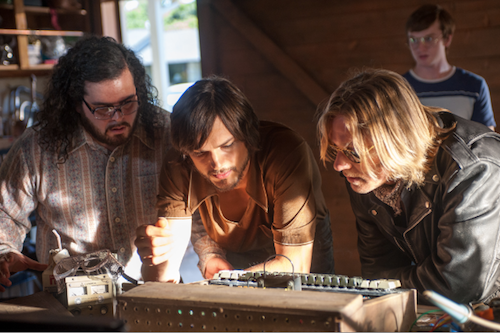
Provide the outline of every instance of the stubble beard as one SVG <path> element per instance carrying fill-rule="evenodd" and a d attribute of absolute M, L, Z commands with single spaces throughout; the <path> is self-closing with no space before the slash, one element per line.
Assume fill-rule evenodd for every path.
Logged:
<path fill-rule="evenodd" d="M 205 179 L 215 187 L 218 192 L 227 192 L 233 190 L 240 182 L 244 176 L 244 172 L 248 165 L 250 161 L 250 152 L 240 168 L 234 167 L 227 169 L 217 170 L 213 170 L 207 174 L 201 174 Z M 233 184 L 229 184 L 227 179 L 221 180 L 217 185 L 212 181 L 210 175 L 216 173 L 224 173 L 230 170 L 238 174 L 237 179 Z"/>
<path fill-rule="evenodd" d="M 123 121 L 119 123 L 115 123 L 107 126 L 105 132 L 103 133 L 88 119 L 86 115 L 81 114 L 81 123 L 85 130 L 93 137 L 99 142 L 108 146 L 117 147 L 126 143 L 132 135 L 136 128 L 139 116 L 136 117 L 132 126 L 127 122 Z M 120 126 L 124 126 L 129 128 L 128 135 L 119 135 L 111 137 L 106 134 L 111 128 Z"/>

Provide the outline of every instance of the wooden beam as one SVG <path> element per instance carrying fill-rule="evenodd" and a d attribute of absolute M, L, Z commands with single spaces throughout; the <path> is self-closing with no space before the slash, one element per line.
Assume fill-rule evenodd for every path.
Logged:
<path fill-rule="evenodd" d="M 28 69 L 29 67 L 28 44 L 28 40 L 27 36 L 17 36 L 18 50 L 18 56 L 19 64 L 21 69 Z M 24 4 L 23 0 L 14 0 L 14 9 L 16 25 L 16 29 L 23 30 L 28 28 L 27 23 L 26 15 L 24 9 Z"/>
<path fill-rule="evenodd" d="M 216 54 L 216 41 L 214 31 L 213 14 L 213 10 L 211 6 L 211 0 L 196 0 L 197 8 L 199 28 L 201 61 L 202 71 L 202 75 L 206 77 L 213 74 L 217 75 L 221 75 Z"/>
<path fill-rule="evenodd" d="M 289 80 L 316 106 L 330 96 L 316 81 L 259 28 L 237 7 L 233 3 L 231 0 L 215 0 L 210 3 L 221 15 L 265 57 L 269 60 L 272 65 L 285 77 Z"/>

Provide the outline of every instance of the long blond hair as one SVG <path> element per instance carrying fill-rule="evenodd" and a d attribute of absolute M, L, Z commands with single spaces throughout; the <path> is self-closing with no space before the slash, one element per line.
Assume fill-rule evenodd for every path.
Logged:
<path fill-rule="evenodd" d="M 441 128 L 434 114 L 439 111 L 447 111 L 442 109 L 423 106 L 416 95 L 412 88 L 404 78 L 395 72 L 379 69 L 368 69 L 341 84 L 337 90 L 331 96 L 327 104 L 319 114 L 317 127 L 320 144 L 320 157 L 324 163 L 335 160 L 328 137 L 328 132 L 334 118 L 340 115 L 344 117 L 347 129 L 353 138 L 353 146 L 360 157 L 367 173 L 373 178 L 377 178 L 376 169 L 379 165 L 386 170 L 391 180 L 403 180 L 408 187 L 414 184 L 421 185 L 440 144 L 451 130 Z"/>

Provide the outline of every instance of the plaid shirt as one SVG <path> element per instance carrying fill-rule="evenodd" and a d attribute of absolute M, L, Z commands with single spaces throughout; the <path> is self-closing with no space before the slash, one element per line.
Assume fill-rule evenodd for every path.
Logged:
<path fill-rule="evenodd" d="M 140 263 L 134 243 L 136 227 L 143 224 L 153 224 L 157 221 L 156 199 L 160 171 L 164 154 L 170 146 L 170 119 L 164 114 L 165 126 L 155 130 L 155 139 L 148 137 L 144 128 L 138 125 L 130 141 L 111 152 L 97 143 L 82 127 L 72 141 L 67 161 L 59 164 L 57 154 L 43 151 L 38 143 L 39 133 L 30 128 L 18 139 L 0 167 L 0 254 L 15 251 L 21 251 L 25 237 L 32 227 L 28 217 L 35 209 L 37 230 L 36 241 L 37 259 L 43 263 L 48 263 L 49 250 L 58 248 L 57 240 L 52 232 L 53 228 L 61 235 L 63 248 L 67 248 L 71 255 L 87 253 L 102 249 L 108 249 L 118 254 L 118 259 L 122 264 L 136 267 L 132 273 L 129 268 L 125 271 L 133 276 L 140 277 Z"/>

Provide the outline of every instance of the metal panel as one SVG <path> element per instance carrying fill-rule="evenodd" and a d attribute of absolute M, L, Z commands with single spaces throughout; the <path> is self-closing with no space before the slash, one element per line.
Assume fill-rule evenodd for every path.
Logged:
<path fill-rule="evenodd" d="M 377 301 L 376 306 L 371 306 L 368 314 L 361 295 L 341 293 L 310 291 L 299 291 L 271 288 L 232 287 L 217 285 L 185 284 L 173 284 L 149 282 L 117 296 L 117 317 L 126 321 L 128 330 L 133 331 L 351 331 L 382 330 L 391 331 L 408 329 L 403 324 L 411 323 L 415 318 L 415 300 L 413 290 L 379 297 L 371 301 Z M 391 321 L 387 318 L 386 313 L 392 313 Z"/>

